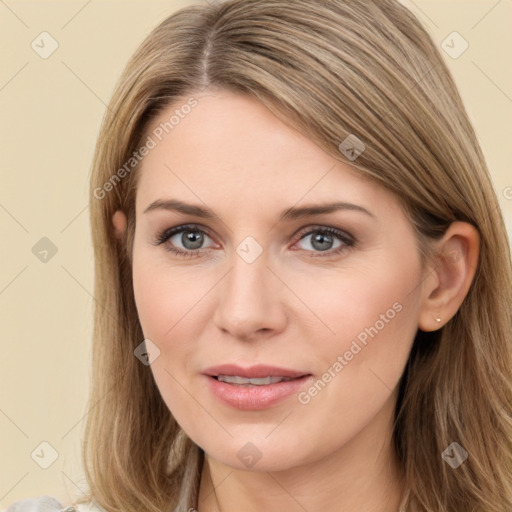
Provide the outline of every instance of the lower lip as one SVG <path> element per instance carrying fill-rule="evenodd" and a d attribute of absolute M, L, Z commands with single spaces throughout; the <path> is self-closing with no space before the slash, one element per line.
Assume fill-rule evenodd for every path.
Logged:
<path fill-rule="evenodd" d="M 243 410 L 259 410 L 268 408 L 281 402 L 293 394 L 298 394 L 301 389 L 312 380 L 312 375 L 307 375 L 299 378 L 267 385 L 255 386 L 241 386 L 220 381 L 210 376 L 205 376 L 208 380 L 208 384 L 214 395 L 227 405 Z"/>

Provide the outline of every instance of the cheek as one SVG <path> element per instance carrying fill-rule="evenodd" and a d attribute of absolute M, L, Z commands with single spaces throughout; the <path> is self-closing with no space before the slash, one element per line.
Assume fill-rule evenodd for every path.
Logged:
<path fill-rule="evenodd" d="M 135 244 L 133 264 L 133 278 L 134 296 L 140 322 L 145 336 L 150 339 L 163 340 L 173 336 L 174 332 L 180 329 L 181 324 L 187 324 L 187 316 L 195 313 L 191 310 L 200 303 L 201 298 L 204 294 L 204 290 L 197 287 L 197 282 L 193 282 L 188 279 L 190 271 L 185 268 L 178 268 L 170 269 L 165 257 L 160 254 L 155 258 L 154 247 L 152 251 L 140 249 Z"/>
<path fill-rule="evenodd" d="M 189 265 L 172 264 L 164 250 L 147 249 L 134 243 L 133 280 L 134 294 L 139 320 L 145 338 L 151 340 L 159 349 L 159 357 L 154 360 L 150 367 L 163 398 L 170 410 L 179 418 L 197 415 L 195 403 L 189 394 L 197 392 L 190 382 L 191 377 L 197 373 L 197 357 L 200 352 L 197 341 L 205 337 L 202 334 L 212 317 L 211 302 L 209 293 L 218 277 L 208 270 L 201 271 Z"/>
<path fill-rule="evenodd" d="M 421 277 L 420 262 L 414 258 L 407 259 L 396 254 L 383 260 L 374 259 L 371 266 L 359 266 L 357 270 L 353 269 L 335 281 L 326 282 L 314 293 L 308 295 L 309 303 L 330 329 L 315 346 L 319 364 L 316 369 L 320 380 L 302 396 L 302 404 L 315 403 L 315 407 L 328 409 L 336 402 L 336 410 L 331 409 L 333 415 L 350 411 L 355 415 L 364 415 L 358 420 L 363 423 L 388 399 L 403 373 L 417 328 L 421 288 L 418 284 Z"/>
<path fill-rule="evenodd" d="M 163 399 L 178 420 L 183 418 L 196 417 L 198 412 L 194 401 L 186 391 L 184 385 L 188 388 L 187 378 L 189 362 L 193 360 L 194 344 L 189 341 L 199 337 L 197 317 L 201 310 L 201 299 L 206 291 L 197 289 L 197 283 L 191 283 L 182 270 L 176 268 L 171 271 L 167 265 L 142 251 L 134 251 L 133 278 L 134 294 L 139 319 L 145 338 L 156 344 L 160 351 L 159 356 L 152 363 L 150 368 Z"/>

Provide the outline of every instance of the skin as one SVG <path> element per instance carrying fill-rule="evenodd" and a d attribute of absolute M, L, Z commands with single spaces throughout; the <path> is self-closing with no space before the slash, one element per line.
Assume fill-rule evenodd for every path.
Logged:
<path fill-rule="evenodd" d="M 335 159 L 251 98 L 219 90 L 196 95 L 198 106 L 143 159 L 136 199 L 136 226 L 133 249 L 134 295 L 144 335 L 159 347 L 160 355 L 150 367 L 166 405 L 189 437 L 206 452 L 199 494 L 199 512 L 332 510 L 396 512 L 403 488 L 400 471 L 391 443 L 392 424 L 398 384 L 418 328 L 426 331 L 438 329 L 455 314 L 470 286 L 478 256 L 478 234 L 470 225 L 455 221 L 435 247 L 440 259 L 422 267 L 412 225 L 394 196 L 379 185 L 362 178 L 352 167 Z M 313 373 L 315 382 L 349 349 L 353 340 L 397 302 L 402 308 L 307 405 L 299 402 L 295 395 L 276 405 L 260 411 L 242 411 L 221 403 L 208 389 L 200 372 L 210 366 L 230 362 L 245 366 L 262 363 Z M 205 232 L 201 254 L 184 258 L 165 249 L 172 245 L 189 252 L 179 233 L 160 246 L 154 243 L 162 230 L 192 222 Z M 344 210 L 279 222 L 279 213 L 291 207 L 335 201 L 351 202 L 367 209 L 371 215 L 355 210 Z M 212 209 L 220 220 L 206 219 L 163 209 L 144 211 L 153 201 L 172 198 Z M 318 228 L 334 227 L 356 239 L 356 244 L 335 255 L 334 251 L 345 242 L 328 234 L 324 252 L 313 242 Z M 250 264 L 237 254 L 236 248 L 250 235 L 264 251 Z M 255 445 L 262 458 L 250 469 L 236 455 L 248 441 Z M 119 238 L 125 237 L 126 218 L 120 210 L 112 218 Z M 148 133 L 171 115 L 186 99 L 169 107 L 149 126 Z"/>

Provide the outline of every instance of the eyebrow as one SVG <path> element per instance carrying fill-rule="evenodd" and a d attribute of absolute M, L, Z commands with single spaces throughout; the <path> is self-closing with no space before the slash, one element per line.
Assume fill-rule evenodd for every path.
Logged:
<path fill-rule="evenodd" d="M 282 212 L 279 218 L 280 221 L 288 221 L 309 216 L 332 213 L 341 210 L 347 210 L 361 212 L 375 219 L 375 215 L 362 206 L 347 202 L 332 202 L 318 205 L 309 205 L 301 207 L 292 207 L 287 209 Z M 187 214 L 207 219 L 220 220 L 218 216 L 213 211 L 208 208 L 197 205 L 190 204 L 174 199 L 160 199 L 153 202 L 144 210 L 144 214 L 154 210 L 161 209 Z"/>

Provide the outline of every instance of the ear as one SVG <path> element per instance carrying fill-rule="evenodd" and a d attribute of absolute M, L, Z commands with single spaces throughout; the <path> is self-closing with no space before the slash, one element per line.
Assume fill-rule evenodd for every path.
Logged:
<path fill-rule="evenodd" d="M 116 238 L 121 242 L 125 244 L 126 238 L 126 228 L 127 224 L 126 215 L 121 210 L 117 210 L 112 217 L 112 221 L 114 228 Z"/>
<path fill-rule="evenodd" d="M 442 238 L 436 244 L 434 260 L 426 270 L 423 285 L 422 301 L 419 316 L 419 329 L 423 331 L 434 331 L 440 328 L 445 324 L 455 315 L 467 294 L 475 274 L 478 263 L 479 255 L 480 237 L 476 228 L 469 223 L 457 221 L 451 224 Z"/>

